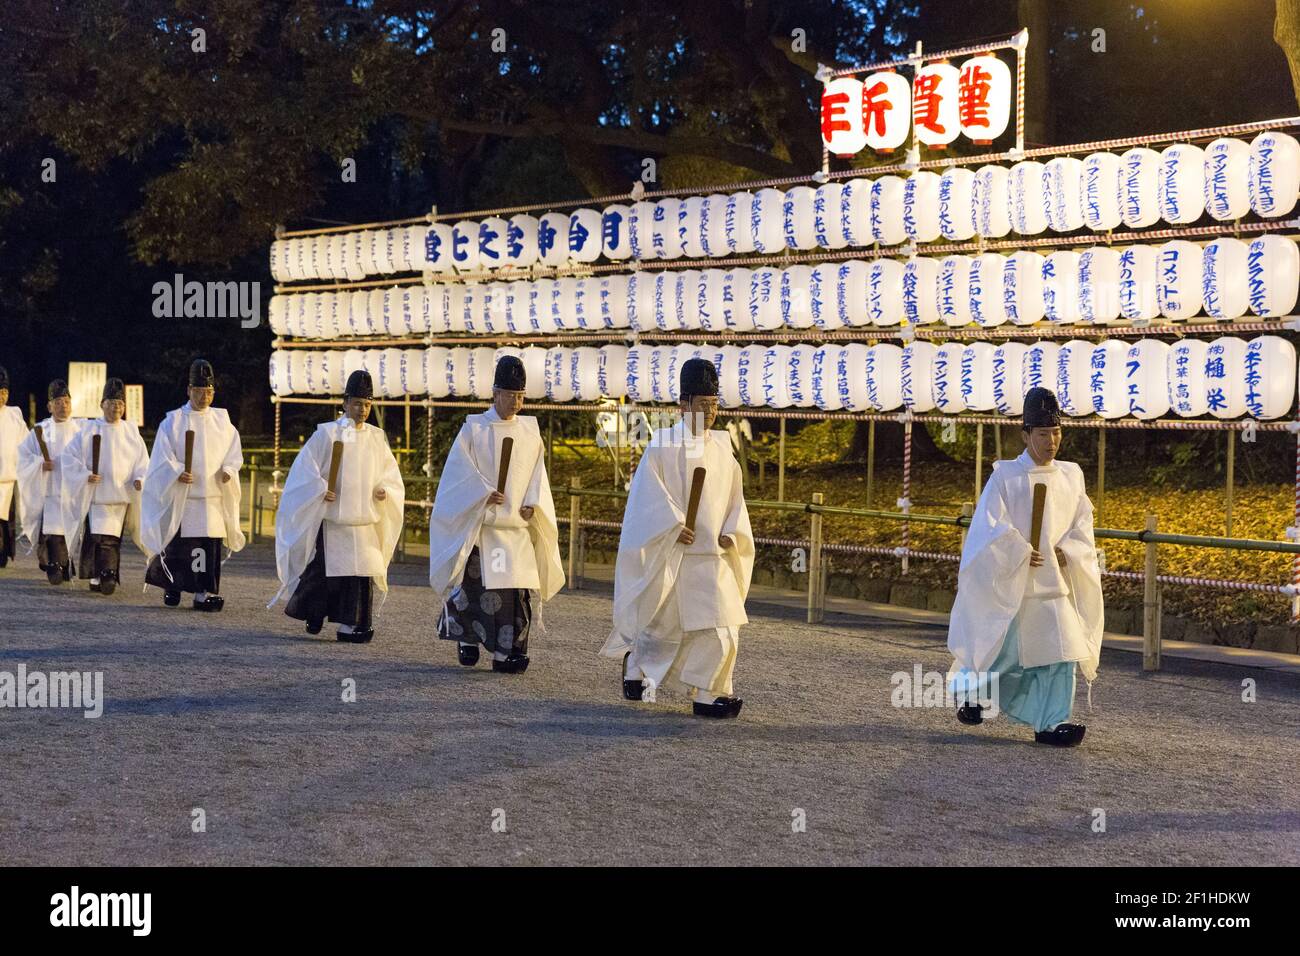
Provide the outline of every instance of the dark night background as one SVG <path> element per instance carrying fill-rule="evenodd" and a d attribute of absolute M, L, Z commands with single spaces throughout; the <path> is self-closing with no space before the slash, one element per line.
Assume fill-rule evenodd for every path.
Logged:
<path fill-rule="evenodd" d="M 388 0 L 92 0 L 77 3 L 5 0 L 0 21 L 0 360 L 14 378 L 11 402 L 24 408 L 52 377 L 66 375 L 68 360 L 107 361 L 110 374 L 144 384 L 148 426 L 183 400 L 183 369 L 199 353 L 215 361 L 223 403 L 248 434 L 266 433 L 272 416 L 265 367 L 272 337 L 265 320 L 273 284 L 265 261 L 277 222 L 296 228 L 420 215 L 436 202 L 442 212 L 627 191 L 646 156 L 657 159 L 660 189 L 806 172 L 820 166 L 815 65 L 865 63 L 909 50 L 919 38 L 929 51 L 1031 28 L 1028 145 L 1057 144 L 1294 115 L 1298 104 L 1280 39 L 1300 12 L 1296 0 L 1157 0 L 1141 3 L 1087 0 L 1015 0 L 623 2 L 488 0 L 431 4 Z M 263 325 L 248 331 L 231 319 L 155 319 L 152 285 L 181 271 L 188 280 L 261 280 Z M 340 163 L 355 158 L 357 182 L 341 183 Z M 57 162 L 57 183 L 40 181 L 44 158 Z M 206 53 L 191 51 L 191 29 L 206 31 Z M 791 51 L 793 30 L 806 31 L 807 53 Z M 505 30 L 506 52 L 491 50 L 496 28 Z M 1105 53 L 1092 52 L 1096 28 L 1105 30 Z"/>

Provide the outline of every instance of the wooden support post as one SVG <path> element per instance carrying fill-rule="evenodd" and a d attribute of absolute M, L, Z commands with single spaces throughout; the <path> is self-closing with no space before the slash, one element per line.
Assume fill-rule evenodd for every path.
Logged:
<path fill-rule="evenodd" d="M 871 508 L 873 499 L 874 481 L 874 471 L 876 428 L 876 423 L 873 419 L 868 425 L 867 466 L 866 477 L 865 508 Z"/>
<path fill-rule="evenodd" d="M 1226 456 L 1226 490 L 1225 513 L 1225 536 L 1231 538 L 1233 534 L 1233 517 L 1235 482 L 1235 462 L 1236 432 L 1228 429 L 1225 433 L 1227 443 Z"/>
<path fill-rule="evenodd" d="M 1105 502 L 1105 473 L 1106 451 L 1106 429 L 1100 428 L 1098 432 L 1097 481 L 1097 504 L 1096 513 L 1093 524 L 1102 525 L 1102 518 Z"/>
<path fill-rule="evenodd" d="M 982 461 L 984 434 L 984 424 L 981 422 L 976 425 L 976 446 L 975 459 L 974 492 L 976 498 L 978 498 L 981 492 L 982 480 Z"/>
<path fill-rule="evenodd" d="M 785 501 L 785 460 L 786 438 L 786 420 L 783 414 L 779 419 L 778 467 L 778 492 L 777 501 Z"/>
<path fill-rule="evenodd" d="M 814 624 L 820 622 L 824 615 L 824 599 L 821 593 L 822 575 L 822 531 L 823 517 L 820 512 L 814 511 L 810 513 L 810 550 L 808 566 L 807 611 L 807 623 Z M 824 495 L 820 492 L 814 492 L 811 497 L 813 505 L 821 505 L 824 501 Z"/>
<path fill-rule="evenodd" d="M 973 517 L 974 503 L 967 501 L 962 503 L 961 510 L 961 516 L 968 518 Z M 968 531 L 968 526 L 961 526 L 959 551 L 964 551 L 964 546 Z"/>
<path fill-rule="evenodd" d="M 249 534 L 248 539 L 250 544 L 256 542 L 257 530 L 256 514 L 257 494 L 258 464 L 256 455 L 251 455 L 249 501 Z"/>
<path fill-rule="evenodd" d="M 1144 641 L 1143 660 L 1143 671 L 1156 671 L 1160 669 L 1161 648 L 1159 627 L 1160 621 L 1158 592 L 1156 543 L 1147 540 L 1144 544 L 1145 550 L 1143 620 L 1143 637 Z M 1154 533 L 1157 529 L 1157 517 L 1149 512 L 1146 517 L 1145 529 L 1149 533 Z"/>
<path fill-rule="evenodd" d="M 553 435 L 554 413 L 549 411 L 548 418 L 546 453 L 546 466 L 548 475 L 553 474 Z"/>
<path fill-rule="evenodd" d="M 568 585 L 571 590 L 581 589 L 581 583 L 577 576 L 580 521 L 580 509 L 581 495 L 576 493 L 570 493 L 570 516 L 568 562 Z M 577 476 L 572 476 L 569 485 L 571 492 L 577 492 L 581 486 L 581 479 Z"/>

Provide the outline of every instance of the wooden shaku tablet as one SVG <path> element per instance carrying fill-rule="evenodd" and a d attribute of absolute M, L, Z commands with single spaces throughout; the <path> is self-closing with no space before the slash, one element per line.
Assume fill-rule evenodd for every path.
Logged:
<path fill-rule="evenodd" d="M 1040 541 L 1045 503 L 1046 487 L 1045 483 L 1034 483 L 1033 500 L 1031 518 L 1031 529 L 1030 542 L 1034 550 L 1041 550 L 1039 546 Z"/>
<path fill-rule="evenodd" d="M 332 445 L 331 456 L 328 479 L 328 490 L 331 492 L 337 492 L 338 478 L 344 446 L 343 441 L 335 440 Z"/>
<path fill-rule="evenodd" d="M 192 430 L 187 430 L 185 434 L 185 444 L 184 471 L 188 473 L 192 473 L 195 432 Z"/>
<path fill-rule="evenodd" d="M 686 528 L 693 532 L 697 516 L 706 470 L 702 467 L 696 467 L 693 472 L 686 519 Z"/>
<path fill-rule="evenodd" d="M 92 436 L 92 475 L 99 475 L 101 452 L 101 448 L 102 436 L 97 433 Z"/>
<path fill-rule="evenodd" d="M 501 452 L 497 486 L 496 490 L 500 493 L 504 494 L 507 477 L 512 454 L 514 438 L 510 436 L 506 436 L 503 440 L 501 448 Z"/>
<path fill-rule="evenodd" d="M 34 430 L 37 442 L 44 461 L 51 461 L 48 448 L 43 432 L 43 429 L 38 425 Z"/>

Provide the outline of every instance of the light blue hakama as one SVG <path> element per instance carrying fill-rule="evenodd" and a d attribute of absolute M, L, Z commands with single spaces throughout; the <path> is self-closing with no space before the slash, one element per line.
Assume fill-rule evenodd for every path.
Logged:
<path fill-rule="evenodd" d="M 1072 713 L 1076 686 L 1076 663 L 1071 661 L 1026 668 L 1020 665 L 1018 632 L 1019 618 L 1019 614 L 1010 625 L 1000 650 L 989 671 L 998 675 L 998 709 L 1014 721 L 1030 726 L 1036 731 L 1049 730 L 1069 720 Z M 959 705 L 972 696 L 962 682 L 975 683 L 964 669 L 953 681 Z M 990 691 L 987 675 L 980 675 L 978 695 L 987 701 Z"/>

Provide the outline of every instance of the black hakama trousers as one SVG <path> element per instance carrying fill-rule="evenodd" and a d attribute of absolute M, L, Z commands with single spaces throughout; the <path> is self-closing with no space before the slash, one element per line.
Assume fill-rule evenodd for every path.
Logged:
<path fill-rule="evenodd" d="M 87 518 L 81 545 L 79 559 L 79 578 L 84 579 L 103 579 L 107 574 L 120 583 L 120 560 L 121 536 L 94 534 L 89 531 L 89 522 Z"/>
<path fill-rule="evenodd" d="M 285 606 L 285 614 L 294 619 L 307 622 L 330 622 L 352 626 L 357 631 L 369 631 L 372 627 L 372 598 L 373 580 L 367 576 L 326 576 L 324 531 L 323 524 L 317 535 L 315 555 L 304 571 L 297 587 Z"/>
<path fill-rule="evenodd" d="M 481 643 L 489 652 L 496 653 L 526 655 L 532 616 L 529 590 L 513 588 L 488 589 L 483 586 L 479 548 L 475 545 L 468 558 L 461 585 L 453 591 L 446 603 L 438 623 L 439 638 L 464 643 Z"/>
<path fill-rule="evenodd" d="M 163 553 L 152 558 L 146 571 L 146 582 L 169 592 L 219 594 L 222 538 L 205 537 L 185 538 L 177 534 L 167 546 Z M 202 563 L 199 562 L 198 552 L 202 552 Z M 202 570 L 194 570 L 197 563 Z"/>
<path fill-rule="evenodd" d="M 56 583 L 52 578 L 61 573 L 63 581 L 70 581 L 76 570 L 71 561 L 64 534 L 50 535 L 40 534 L 37 551 L 38 565 L 51 579 L 51 583 Z"/>
<path fill-rule="evenodd" d="M 9 513 L 4 519 L 0 519 L 0 568 L 7 566 L 8 562 L 16 557 L 16 505 L 17 494 L 11 496 L 11 507 Z"/>

